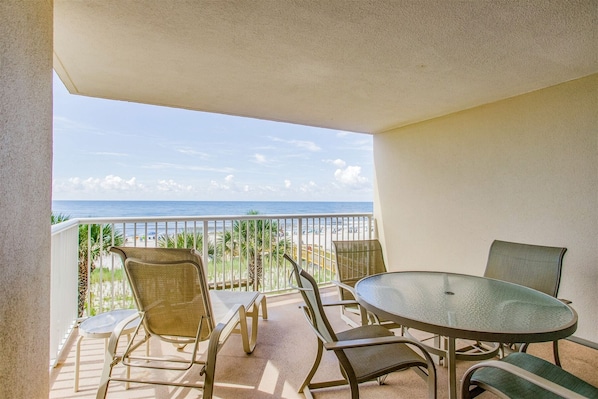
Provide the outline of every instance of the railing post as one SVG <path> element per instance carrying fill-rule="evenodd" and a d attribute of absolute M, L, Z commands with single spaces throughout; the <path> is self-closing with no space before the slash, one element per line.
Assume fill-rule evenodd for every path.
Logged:
<path fill-rule="evenodd" d="M 203 230 L 202 249 L 201 254 L 202 252 L 202 259 L 204 264 L 204 268 L 207 268 L 208 263 L 209 259 L 209 242 L 208 225 L 209 221 L 208 220 L 204 220 L 202 226 Z"/>

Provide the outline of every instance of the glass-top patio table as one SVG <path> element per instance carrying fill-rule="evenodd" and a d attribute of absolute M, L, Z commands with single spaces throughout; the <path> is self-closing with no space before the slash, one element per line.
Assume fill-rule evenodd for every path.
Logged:
<path fill-rule="evenodd" d="M 459 338 L 492 342 L 515 343 L 546 342 L 564 338 L 573 334 L 577 327 L 577 314 L 571 307 L 551 296 L 523 286 L 502 281 L 476 276 L 439 272 L 428 272 L 415 271 L 385 273 L 367 277 L 359 281 L 355 287 L 357 301 L 368 310 L 382 317 L 408 327 L 448 337 L 447 362 L 450 399 L 457 398 L 455 339 Z"/>

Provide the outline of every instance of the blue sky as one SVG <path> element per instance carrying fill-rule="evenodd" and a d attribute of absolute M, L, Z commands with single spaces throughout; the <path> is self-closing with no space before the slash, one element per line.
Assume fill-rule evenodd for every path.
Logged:
<path fill-rule="evenodd" d="M 372 201 L 373 166 L 372 137 L 368 135 L 237 117 L 70 95 L 58 77 L 54 74 L 54 139 L 53 200 L 165 200 L 292 201 Z"/>

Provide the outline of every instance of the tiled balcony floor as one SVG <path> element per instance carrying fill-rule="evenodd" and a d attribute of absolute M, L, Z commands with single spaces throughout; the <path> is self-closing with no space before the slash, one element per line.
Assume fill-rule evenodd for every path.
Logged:
<path fill-rule="evenodd" d="M 269 320 L 260 320 L 257 348 L 251 356 L 243 353 L 239 336 L 232 336 L 220 352 L 217 365 L 214 397 L 231 399 L 244 398 L 303 398 L 297 390 L 312 363 L 316 348 L 316 339 L 298 307 L 303 302 L 297 293 L 268 298 Z M 102 369 L 104 344 L 103 340 L 93 339 L 84 339 L 82 344 L 79 392 L 73 392 L 75 345 L 70 346 L 67 359 L 52 371 L 50 398 L 94 398 Z M 426 385 L 412 370 L 391 374 L 383 387 L 373 383 L 363 385 L 360 390 L 362 398 L 380 399 L 390 397 L 414 399 L 426 397 Z M 592 384 L 598 386 L 598 351 L 567 341 L 561 341 L 561 356 L 564 368 Z M 150 385 L 132 384 L 130 389 L 124 390 L 124 383 L 114 382 L 109 387 L 108 398 L 167 398 L 178 399 L 201 398 L 200 390 Z M 314 380 L 340 377 L 336 360 L 333 354 L 327 353 Z M 315 397 L 325 399 L 347 398 L 351 395 L 347 387 L 318 392 Z M 530 346 L 529 353 L 551 360 L 551 344 L 535 344 Z M 446 369 L 438 366 L 438 398 L 447 398 Z M 338 330 L 347 328 L 338 315 L 338 310 L 334 309 L 328 313 L 332 323 Z M 174 351 L 173 346 L 154 342 L 151 348 L 152 353 Z M 331 288 L 323 289 L 324 299 L 336 300 L 336 291 Z M 184 379 L 196 375 L 197 370 L 193 369 L 182 377 L 178 374 L 170 374 L 167 378 Z M 457 372 L 459 378 L 472 363 L 459 361 Z M 487 393 L 482 396 L 493 397 Z"/>

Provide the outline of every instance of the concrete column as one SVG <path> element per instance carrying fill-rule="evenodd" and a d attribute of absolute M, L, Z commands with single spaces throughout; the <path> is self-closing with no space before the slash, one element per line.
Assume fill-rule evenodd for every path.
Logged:
<path fill-rule="evenodd" d="M 51 0 L 2 0 L 0 6 L 0 261 L 0 398 L 48 398 L 49 392 L 50 258 L 50 230 L 52 163 L 52 57 L 53 35 L 53 4 Z"/>

